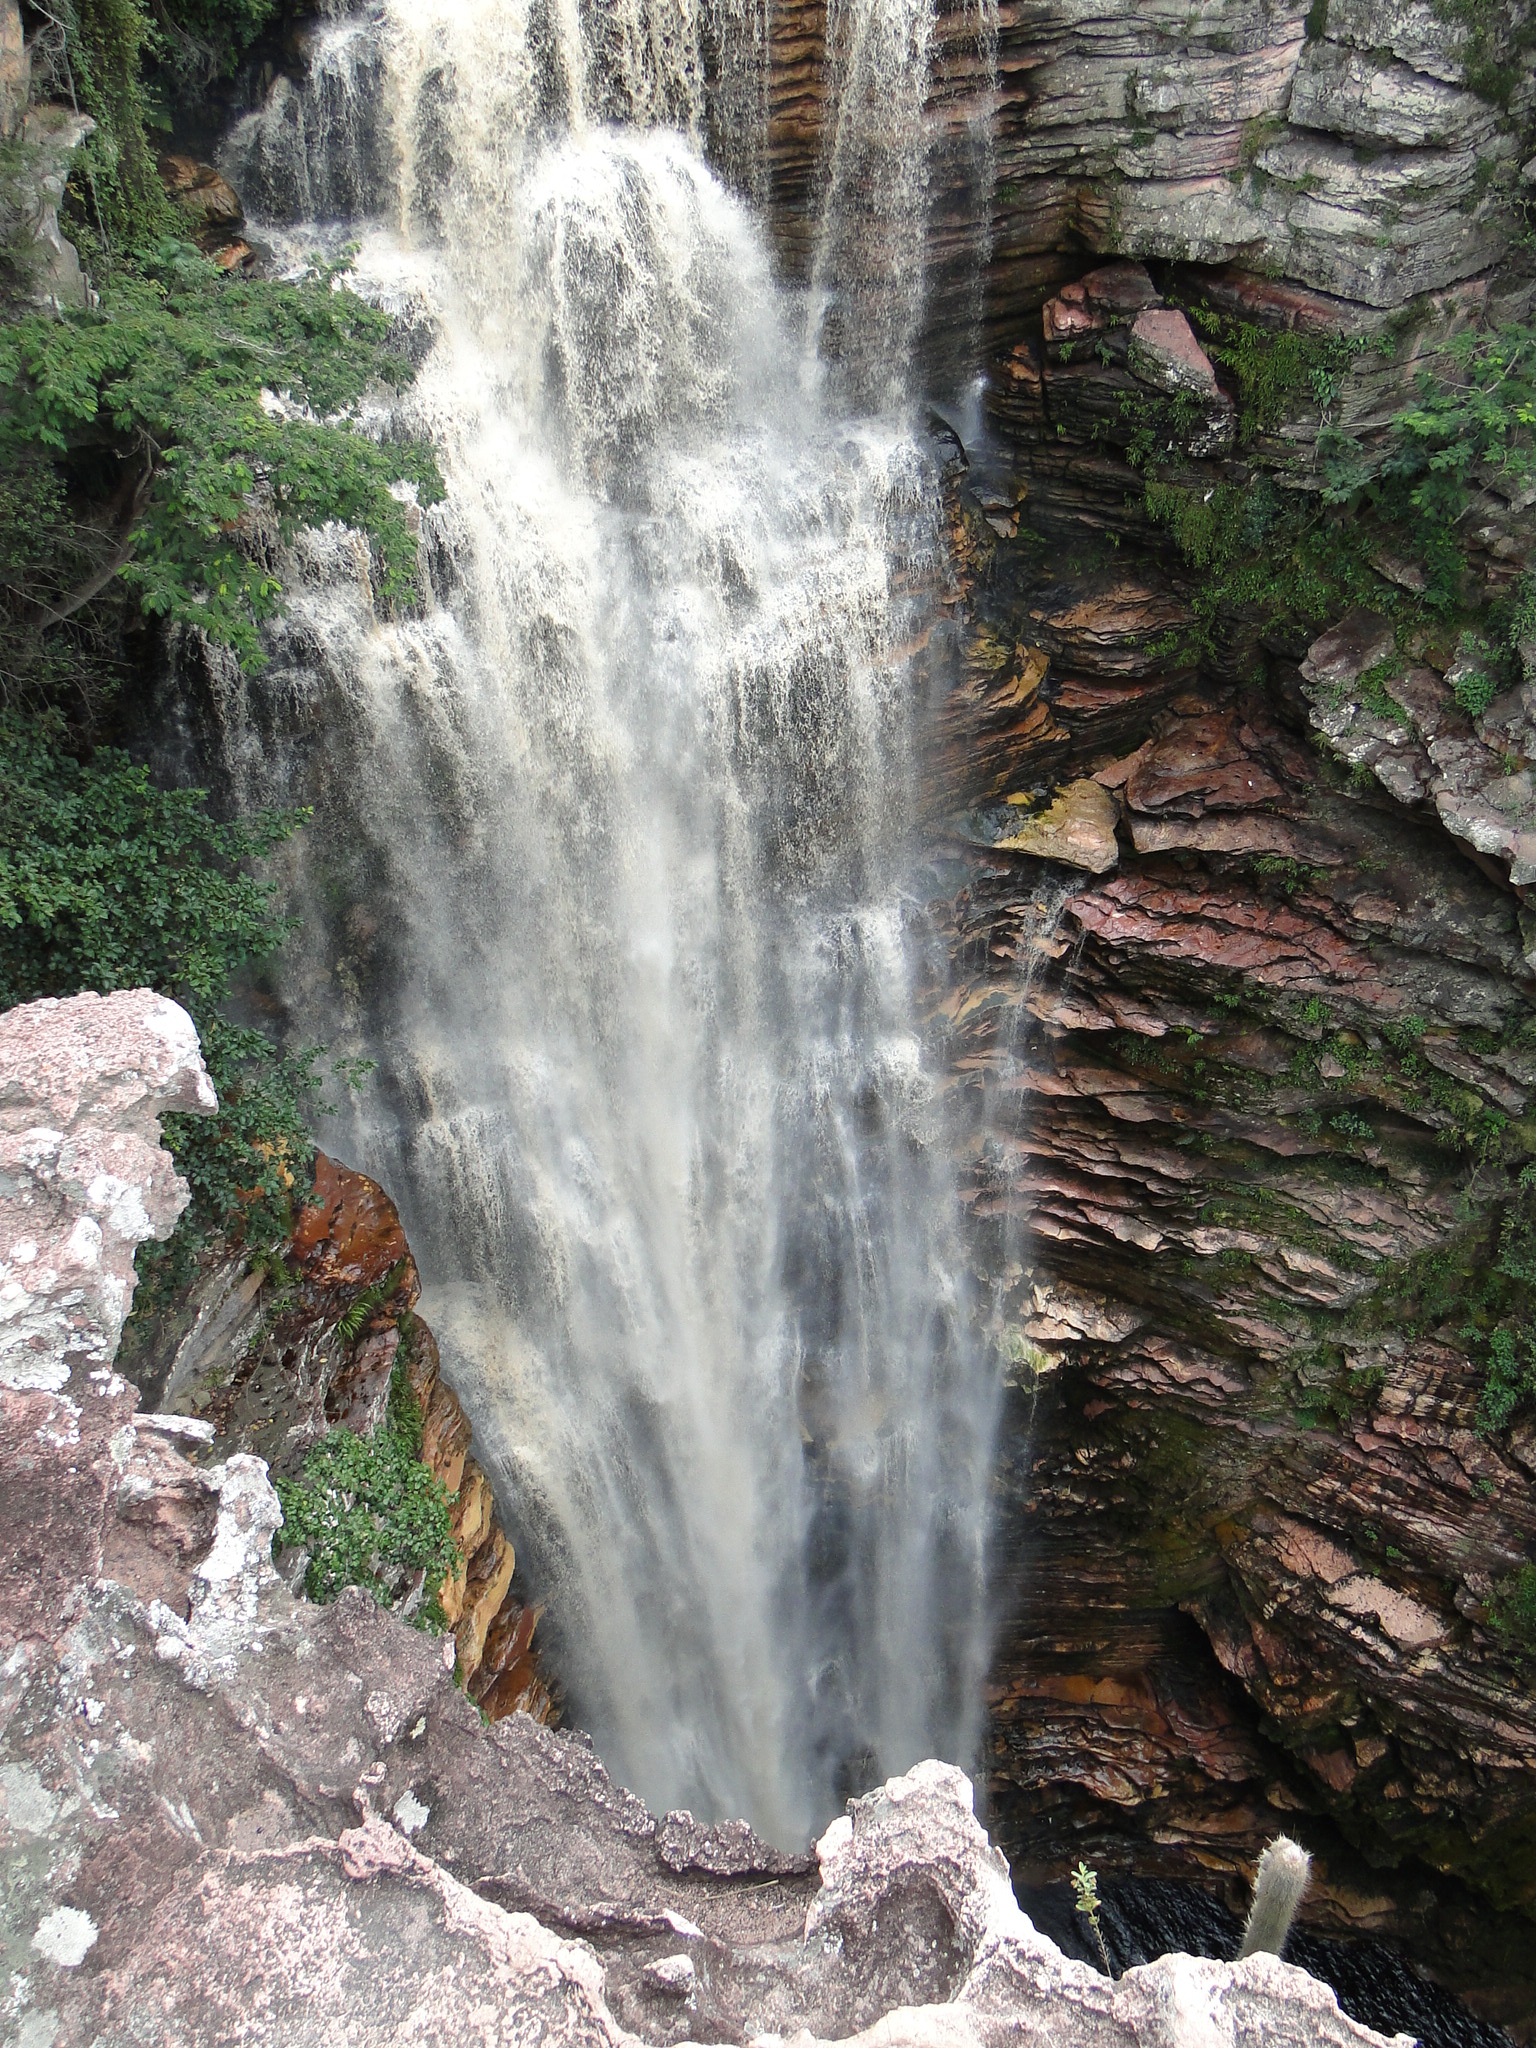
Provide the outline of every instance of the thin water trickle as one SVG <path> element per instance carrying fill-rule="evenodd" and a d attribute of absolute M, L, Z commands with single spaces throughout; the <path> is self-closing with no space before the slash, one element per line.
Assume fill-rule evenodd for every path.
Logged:
<path fill-rule="evenodd" d="M 905 664 L 941 549 L 935 480 L 904 415 L 912 279 L 869 306 L 893 367 L 842 414 L 802 377 L 803 312 L 773 280 L 760 226 L 703 163 L 700 19 L 686 0 L 524 11 L 501 0 L 387 0 L 359 37 L 381 68 L 387 136 L 359 128 L 382 182 L 357 262 L 362 285 L 434 338 L 412 390 L 378 427 L 433 436 L 449 496 L 422 518 L 429 590 L 419 618 L 376 619 L 361 545 L 338 530 L 306 537 L 286 570 L 293 603 L 261 677 L 229 686 L 227 757 L 248 800 L 305 799 L 317 812 L 291 876 L 305 919 L 285 991 L 300 1029 L 376 1059 L 353 1148 L 400 1198 L 436 1328 L 531 1585 L 548 1604 L 562 1679 L 613 1771 L 655 1807 L 746 1815 L 775 1840 L 799 1843 L 861 1779 L 935 1754 L 970 1763 L 980 1730 L 987 1484 L 997 1384 L 971 1333 L 946 1132 L 915 1022 L 904 916 L 915 686 Z M 925 17 L 919 0 L 843 0 L 849 84 L 831 171 L 817 290 L 830 294 L 867 167 L 893 205 L 892 266 L 920 230 Z M 889 135 L 860 132 L 891 46 L 903 84 Z M 258 114 L 231 141 L 246 168 L 287 160 Z"/>

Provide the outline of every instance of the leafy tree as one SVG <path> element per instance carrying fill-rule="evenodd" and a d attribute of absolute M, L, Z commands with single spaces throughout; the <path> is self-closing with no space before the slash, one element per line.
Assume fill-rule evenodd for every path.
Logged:
<path fill-rule="evenodd" d="M 92 257 L 111 257 L 167 231 L 174 218 L 159 181 L 151 129 L 168 124 L 161 104 L 165 89 L 204 88 L 217 76 L 232 74 L 240 57 L 279 12 L 276 0 L 154 0 L 148 8 L 138 0 L 24 0 L 33 54 L 33 69 L 44 95 L 86 111 L 98 125 L 81 152 L 73 185 L 73 232 L 93 242 Z"/>
<path fill-rule="evenodd" d="M 360 527 L 373 539 L 382 601 L 400 604 L 415 595 L 416 541 L 402 483 L 428 504 L 442 494 L 433 454 L 421 444 L 379 444 L 340 415 L 378 378 L 410 375 L 387 351 L 388 321 L 327 274 L 299 284 L 226 278 L 190 245 L 166 241 L 115 272 L 95 311 L 26 318 L 0 330 L 0 516 L 9 515 L 0 570 L 7 599 L 0 637 L 10 687 L 48 670 L 43 643 L 117 580 L 132 589 L 142 612 L 190 624 L 236 649 L 248 665 L 262 660 L 259 628 L 281 605 L 281 583 L 248 537 L 253 511 L 285 540 L 301 526 L 336 519 Z"/>
<path fill-rule="evenodd" d="M 162 1299 L 189 1275 L 196 1247 L 216 1231 L 261 1246 L 284 1232 L 294 1191 L 308 1187 L 320 1054 L 288 1054 L 225 1013 L 238 978 L 272 954 L 288 928 L 251 864 L 295 831 L 303 814 L 269 812 L 243 825 L 216 822 L 201 791 L 163 791 L 122 753 L 87 746 L 104 702 L 145 647 L 134 631 L 142 618 L 176 621 L 234 649 L 248 667 L 262 661 L 261 628 L 283 603 L 273 550 L 302 526 L 342 520 L 369 535 L 380 603 L 407 604 L 415 596 L 416 544 L 411 497 L 434 503 L 442 488 L 428 447 L 371 440 L 351 416 L 368 388 L 410 375 L 388 350 L 389 322 L 327 271 L 297 282 L 229 277 L 173 234 L 150 139 L 159 87 L 227 71 L 274 14 L 272 0 L 118 0 L 25 0 L 37 88 L 94 116 L 98 130 L 77 158 L 66 211 L 100 295 L 90 310 L 0 319 L 0 1007 L 45 995 L 149 985 L 182 1001 L 194 1015 L 221 1105 L 216 1118 L 167 1118 L 166 1137 L 194 1196 L 172 1243 L 140 1250 L 141 1301 Z M 0 148 L 0 285 L 15 298 L 25 281 L 30 164 L 20 143 Z"/>
<path fill-rule="evenodd" d="M 82 216 L 105 251 L 124 247 L 166 226 L 170 219 L 147 129 L 151 109 L 144 68 L 154 42 L 153 24 L 138 0 L 27 0 L 27 11 L 40 19 L 30 39 L 34 80 L 43 96 L 67 103 L 90 115 L 97 126 L 78 157 L 75 182 L 83 201 Z"/>
<path fill-rule="evenodd" d="M 152 53 L 160 65 L 195 86 L 232 73 L 238 60 L 278 13 L 277 0 L 174 0 L 157 0 L 154 10 L 155 36 Z"/>

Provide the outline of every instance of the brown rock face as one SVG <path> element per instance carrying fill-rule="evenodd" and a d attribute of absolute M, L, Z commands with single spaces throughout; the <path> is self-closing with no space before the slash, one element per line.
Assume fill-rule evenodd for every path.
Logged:
<path fill-rule="evenodd" d="M 1318 1882 L 1303 1918 L 1319 1930 L 1383 1933 L 1525 2040 L 1536 2008 L 1536 1715 L 1532 1659 L 1509 1605 L 1536 1553 L 1529 1412 L 1490 1418 L 1485 1302 L 1529 1201 L 1517 1178 L 1536 1145 L 1522 781 L 1535 746 L 1520 699 L 1500 706 L 1501 758 L 1455 703 L 1457 649 L 1425 641 L 1405 651 L 1369 606 L 1294 641 L 1235 614 L 1197 634 L 1200 574 L 1149 520 L 1123 402 L 1149 373 L 1125 337 L 1155 312 L 1119 265 L 1101 292 L 1091 271 L 1007 349 L 994 387 L 988 475 L 950 464 L 963 683 L 932 729 L 932 805 L 974 849 L 968 885 L 936 910 L 953 970 L 931 993 L 971 1136 L 965 1182 L 980 1269 L 1018 1385 L 1005 1437 L 1000 1569 L 1011 1589 L 993 1672 L 991 1816 L 1021 1878 L 1058 1879 L 1082 1855 L 1103 1871 L 1193 1880 L 1226 1892 L 1280 1826 L 1317 1853 Z M 1115 864 L 1086 877 L 1058 848 L 975 829 L 1012 790 L 1047 792 L 1071 777 L 1114 807 Z M 1196 498 L 1239 462 L 1190 410 L 1174 458 Z M 1245 318 L 1312 318 L 1305 300 L 1244 285 Z M 1021 646 L 1039 647 L 1025 720 L 1012 702 Z M 1012 531 L 994 515 L 996 500 L 1023 507 Z"/>
<path fill-rule="evenodd" d="M 1423 568 L 1382 554 L 1379 597 L 1276 635 L 1239 602 L 1213 613 L 1200 570 L 1147 511 L 1146 476 L 1172 477 L 1197 506 L 1259 474 L 1307 490 L 1322 423 L 1372 440 L 1448 333 L 1525 314 L 1531 294 L 1506 207 L 1533 91 L 1519 8 L 1477 41 L 1468 23 L 1404 0 L 1229 7 L 1206 15 L 1002 0 L 993 45 L 956 11 L 936 23 L 930 108 L 928 386 L 945 398 L 986 368 L 985 431 L 971 448 L 946 437 L 957 675 L 934 709 L 925 763 L 929 814 L 971 862 L 967 886 L 935 911 L 952 967 L 931 998 L 971 1137 L 965 1182 L 982 1277 L 1019 1384 L 1006 1433 L 1001 1568 L 1014 1590 L 994 1669 L 992 1813 L 1021 1874 L 1060 1878 L 1075 1859 L 1225 1888 L 1282 1824 L 1318 1853 L 1313 1925 L 1382 1932 L 1530 2039 L 1536 1851 L 1533 1661 L 1509 1623 L 1509 1589 L 1536 1559 L 1530 1416 L 1488 1421 L 1486 1333 L 1469 1336 L 1536 1141 L 1531 683 L 1472 717 L 1456 701 L 1474 655 L 1429 637 L 1401 647 L 1386 614 Z M 773 10 L 769 186 L 785 260 L 807 265 L 835 105 L 820 7 Z M 1326 405 L 1300 388 L 1262 418 L 1196 310 L 1272 345 L 1345 337 L 1354 352 Z M 1474 582 L 1495 598 L 1532 559 L 1530 513 L 1491 496 L 1468 523 Z M 1116 857 L 1074 858 L 1061 790 L 1102 791 Z M 985 205 L 961 137 L 982 129 L 993 152 Z M 1512 95 L 1505 110 L 1488 81 L 1496 47 Z"/>
<path fill-rule="evenodd" d="M 1058 1878 L 1069 1861 L 1227 1885 L 1282 1822 L 1318 1851 L 1320 1880 L 1307 1914 L 1318 1928 L 1387 1933 L 1509 2025 L 1532 2011 L 1528 1928 L 1536 1907 L 1536 1729 L 1530 1663 L 1501 1622 L 1497 1593 L 1536 1551 L 1530 1422 L 1490 1430 L 1480 1409 L 1488 1352 L 1461 1327 L 1494 1257 L 1511 1171 L 1464 1134 L 1489 1117 L 1521 1158 L 1535 1070 L 1517 903 L 1432 823 L 1331 772 L 1288 731 L 1269 691 L 1214 689 L 1155 710 L 1143 745 L 1096 770 L 1121 807 L 1119 869 L 1090 881 L 992 850 L 948 913 L 963 983 L 945 997 L 955 1067 L 977 1110 L 969 1190 L 984 1271 L 1009 1292 L 1021 1386 L 1007 1438 L 1011 1508 L 1001 1546 L 1015 1604 L 993 1667 L 993 1815 L 1020 1876 Z"/>

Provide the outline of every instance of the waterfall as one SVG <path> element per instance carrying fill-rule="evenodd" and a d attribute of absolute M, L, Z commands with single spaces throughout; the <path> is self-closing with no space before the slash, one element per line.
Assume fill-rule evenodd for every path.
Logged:
<path fill-rule="evenodd" d="M 249 205 L 288 218 L 375 190 L 374 220 L 354 219 L 359 284 L 430 342 L 413 389 L 373 425 L 434 438 L 449 495 L 422 517 L 423 604 L 414 618 L 376 617 L 365 543 L 339 528 L 305 536 L 284 568 L 292 604 L 259 675 L 221 677 L 227 759 L 246 801 L 307 800 L 316 810 L 289 877 L 303 919 L 282 992 L 299 1030 L 377 1061 L 350 1147 L 399 1197 L 438 1334 L 529 1582 L 547 1602 L 570 1704 L 616 1774 L 655 1807 L 749 1816 L 770 1838 L 797 1844 L 853 1789 L 929 1754 L 973 1761 L 986 1647 L 982 1570 L 996 1375 L 971 1334 L 941 1091 L 924 1061 L 910 989 L 912 750 L 922 645 L 942 555 L 935 476 L 897 401 L 915 313 L 910 296 L 874 308 L 893 374 L 854 382 L 873 411 L 839 414 L 806 358 L 807 309 L 772 277 L 760 223 L 705 165 L 710 49 L 737 42 L 731 104 L 761 105 L 743 83 L 762 12 L 694 14 L 694 0 L 389 0 L 370 17 L 317 32 L 308 75 L 235 131 L 229 150 Z M 831 167 L 816 293 L 832 294 L 869 164 L 905 210 L 880 261 L 896 265 L 922 211 L 903 165 L 919 159 L 924 1 L 840 0 L 853 79 Z M 871 148 L 858 124 L 879 49 L 906 68 L 896 127 Z M 378 78 L 376 121 L 337 103 L 344 68 Z"/>

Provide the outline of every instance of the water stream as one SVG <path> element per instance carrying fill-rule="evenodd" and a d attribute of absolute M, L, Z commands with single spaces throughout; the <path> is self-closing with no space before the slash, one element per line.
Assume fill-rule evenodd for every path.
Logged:
<path fill-rule="evenodd" d="M 241 190 L 301 249 L 345 221 L 362 284 L 428 344 L 415 386 L 376 428 L 432 434 L 450 491 L 422 520 L 425 599 L 415 618 L 376 617 L 364 545 L 340 529 L 306 537 L 285 571 L 294 602 L 259 677 L 220 676 L 226 762 L 248 801 L 301 798 L 317 808 L 290 879 L 304 920 L 283 990 L 298 1029 L 379 1062 L 342 1148 L 398 1194 L 442 1345 L 530 1583 L 548 1603 L 570 1705 L 617 1775 L 656 1807 L 748 1816 L 773 1839 L 799 1843 L 853 1788 L 929 1754 L 973 1760 L 986 1649 L 983 1574 L 995 1373 L 971 1335 L 941 1101 L 914 1021 L 909 956 L 913 738 L 940 542 L 934 473 L 911 429 L 910 363 L 923 286 L 924 111 L 933 0 L 839 0 L 835 109 L 810 291 L 776 281 L 753 199 L 762 186 L 766 13 L 691 0 L 394 0 L 316 34 L 307 81 L 281 85 L 230 140 Z M 731 191 L 700 153 L 713 94 L 730 134 Z M 886 240 L 861 287 L 846 262 L 874 222 Z"/>

